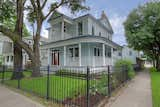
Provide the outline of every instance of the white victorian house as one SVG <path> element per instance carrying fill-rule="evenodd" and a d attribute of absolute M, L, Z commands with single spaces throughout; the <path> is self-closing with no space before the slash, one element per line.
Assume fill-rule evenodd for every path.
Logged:
<path fill-rule="evenodd" d="M 55 13 L 57 14 L 52 15 L 48 21 L 49 22 L 51 26 L 48 30 L 49 32 L 48 43 L 45 44 L 41 46 L 41 65 L 45 65 L 66 66 L 100 66 L 113 65 L 116 59 L 112 57 L 117 54 L 119 49 L 120 50 L 122 49 L 122 47 L 112 41 L 113 30 L 107 17 L 103 11 L 102 14 L 100 18 L 98 19 L 89 14 L 84 15 L 74 19 L 58 12 Z"/>

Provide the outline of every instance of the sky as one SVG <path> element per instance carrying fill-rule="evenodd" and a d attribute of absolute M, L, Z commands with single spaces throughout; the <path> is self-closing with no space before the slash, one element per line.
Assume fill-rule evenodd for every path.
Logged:
<path fill-rule="evenodd" d="M 90 8 L 90 10 L 89 11 L 81 12 L 78 13 L 73 15 L 69 10 L 63 7 L 59 8 L 58 11 L 67 15 L 71 17 L 78 17 L 80 15 L 88 13 L 92 14 L 94 17 L 99 18 L 101 16 L 101 12 L 104 10 L 110 22 L 114 32 L 113 37 L 113 41 L 119 44 L 120 45 L 126 45 L 127 43 L 125 37 L 124 29 L 123 24 L 127 18 L 128 15 L 133 9 L 138 7 L 138 6 L 150 1 L 152 0 L 86 0 L 85 5 L 89 6 Z M 43 25 L 42 29 L 42 33 L 41 35 L 45 37 L 48 37 L 48 31 L 45 29 L 49 27 L 49 25 L 46 20 L 46 22 Z M 54 2 L 54 0 L 49 0 L 48 4 L 49 3 Z"/>

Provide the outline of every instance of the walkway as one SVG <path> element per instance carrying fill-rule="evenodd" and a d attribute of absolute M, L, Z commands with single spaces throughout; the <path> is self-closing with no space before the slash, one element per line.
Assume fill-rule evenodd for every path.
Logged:
<path fill-rule="evenodd" d="M 104 107 L 152 107 L 152 102 L 151 91 L 150 80 L 150 76 L 148 72 L 140 72 L 134 79 L 124 90 L 122 88 L 122 91 L 118 97 L 110 104 L 109 104 Z"/>
<path fill-rule="evenodd" d="M 35 102 L 28 98 L 24 96 L 12 91 L 7 88 L 6 88 L 0 84 L 0 107 L 45 107 L 40 104 L 36 102 Z"/>

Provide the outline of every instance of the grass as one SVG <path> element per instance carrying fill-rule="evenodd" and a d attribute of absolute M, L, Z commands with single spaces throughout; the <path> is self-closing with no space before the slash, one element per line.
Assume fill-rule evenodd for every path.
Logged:
<path fill-rule="evenodd" d="M 10 79 L 12 75 L 12 72 L 11 71 L 8 71 L 4 72 L 4 78 L 6 79 Z M 29 71 L 25 71 L 24 74 L 25 77 L 30 77 L 31 76 L 31 72 Z M 2 79 L 2 72 L 0 72 L 0 79 Z"/>
<path fill-rule="evenodd" d="M 51 77 L 50 75 L 49 96 L 50 98 L 55 99 L 59 101 L 62 101 L 68 98 L 73 98 L 77 96 L 81 93 L 82 94 L 86 93 L 85 92 L 86 82 L 85 80 L 71 78 L 65 77 L 61 77 L 53 75 Z M 40 77 L 36 78 L 27 78 L 23 79 L 20 81 L 20 85 L 21 89 L 31 92 L 32 92 L 42 97 L 46 97 L 47 89 L 47 77 Z M 18 81 L 16 80 L 7 80 L 9 81 L 5 81 L 5 84 L 16 88 L 18 85 Z"/>
<path fill-rule="evenodd" d="M 152 95 L 153 107 L 160 107 L 160 72 L 151 72 L 151 79 L 152 91 Z"/>

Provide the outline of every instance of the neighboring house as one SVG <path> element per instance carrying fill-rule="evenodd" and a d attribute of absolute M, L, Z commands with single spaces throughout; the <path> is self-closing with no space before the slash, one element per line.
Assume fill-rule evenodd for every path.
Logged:
<path fill-rule="evenodd" d="M 4 34 L 0 33 L 0 56 L 2 56 L 3 62 L 3 64 L 9 66 L 13 66 L 14 57 L 13 52 L 13 41 L 8 38 L 8 37 L 2 35 Z M 29 37 L 23 37 L 23 41 L 25 41 L 31 48 L 33 45 L 33 37 L 31 36 L 27 36 Z M 30 61 L 27 53 L 23 50 L 22 53 L 23 51 L 23 66 L 24 66 Z M 40 41 L 40 45 L 44 44 L 47 40 L 48 39 L 46 39 L 42 37 L 41 37 Z"/>
<path fill-rule="evenodd" d="M 141 57 L 140 54 L 141 53 L 137 51 L 132 48 L 127 47 L 129 46 L 124 45 L 122 51 L 122 57 L 123 59 L 127 59 L 131 61 L 132 61 L 133 64 L 137 64 L 137 59 Z"/>
<path fill-rule="evenodd" d="M 112 41 L 113 30 L 107 17 L 103 11 L 100 19 L 96 19 L 96 18 L 89 14 L 84 15 L 74 19 L 67 16 L 58 12 L 56 14 L 52 15 L 50 19 L 47 21 L 49 22 L 51 26 L 48 30 L 49 32 L 48 43 L 41 46 L 41 61 L 42 65 L 46 65 L 65 66 L 100 66 L 113 65 L 114 60 L 116 60 L 120 57 L 113 58 L 114 55 L 117 54 L 119 49 L 121 50 L 122 47 Z M 113 50 L 115 51 L 113 54 Z"/>
<path fill-rule="evenodd" d="M 113 66 L 117 61 L 118 60 L 122 59 L 122 51 L 123 47 L 121 47 L 117 49 L 114 48 L 113 51 L 113 57 L 112 55 L 113 59 Z"/>
<path fill-rule="evenodd" d="M 25 41 L 28 45 L 29 43 L 29 45 L 32 49 L 33 45 L 34 41 L 33 42 L 33 37 L 31 36 L 26 36 L 28 37 L 23 37 L 23 41 Z M 29 62 L 32 60 L 30 60 L 28 55 L 23 49 L 23 65 L 27 65 L 31 63 Z M 39 45 L 41 45 L 45 44 L 48 40 L 47 38 L 42 37 L 41 36 Z"/>
<path fill-rule="evenodd" d="M 0 35 L 0 56 L 4 58 L 2 58 L 3 60 L 2 59 L 3 64 L 10 66 L 13 65 L 13 44 L 11 40 L 7 37 L 3 36 L 1 32 Z"/>

